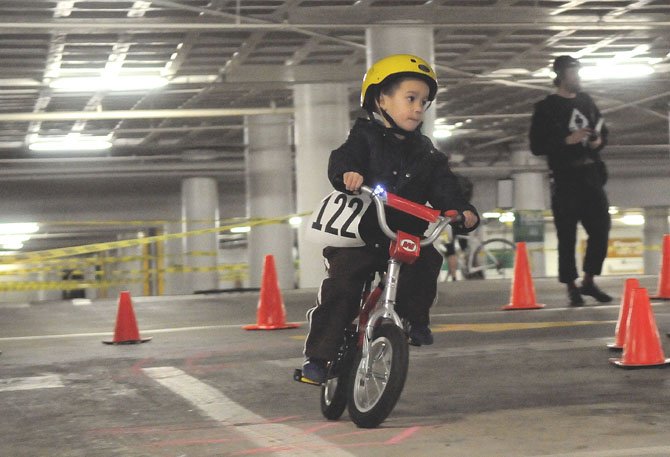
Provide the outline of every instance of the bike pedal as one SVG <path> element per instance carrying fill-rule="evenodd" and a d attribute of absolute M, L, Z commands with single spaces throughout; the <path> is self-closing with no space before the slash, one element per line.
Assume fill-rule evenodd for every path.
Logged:
<path fill-rule="evenodd" d="M 310 385 L 317 386 L 321 386 L 321 384 L 314 381 L 303 376 L 302 374 L 302 370 L 298 369 L 295 369 L 293 377 L 294 380 L 303 383 Z"/>

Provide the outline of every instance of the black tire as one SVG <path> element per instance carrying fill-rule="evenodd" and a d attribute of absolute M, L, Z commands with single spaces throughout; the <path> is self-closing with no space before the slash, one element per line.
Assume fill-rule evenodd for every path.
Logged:
<path fill-rule="evenodd" d="M 321 411 L 324 417 L 329 420 L 338 420 L 346 409 L 349 391 L 348 387 L 350 378 L 351 369 L 356 350 L 356 344 L 358 336 L 357 330 L 355 326 L 351 326 L 345 333 L 344 343 L 340 349 L 335 365 L 331 364 L 329 372 L 329 377 L 325 384 L 321 387 L 320 402 Z"/>
<path fill-rule="evenodd" d="M 347 406 L 348 384 L 350 376 L 350 371 L 342 373 L 340 377 L 330 378 L 321 388 L 321 395 L 320 397 L 321 411 L 324 417 L 329 420 L 334 421 L 340 418 Z"/>
<path fill-rule="evenodd" d="M 403 390 L 408 371 L 409 359 L 409 351 L 407 338 L 403 330 L 390 322 L 385 322 L 375 331 L 375 337 L 371 344 L 371 354 L 376 356 L 377 364 L 384 368 L 383 382 L 371 382 L 372 378 L 365 375 L 365 370 L 361 370 L 362 355 L 360 351 L 356 354 L 351 371 L 351 377 L 349 381 L 348 408 L 351 419 L 359 428 L 375 428 L 386 419 L 395 406 Z M 365 402 L 371 390 L 375 394 L 376 400 Z"/>
<path fill-rule="evenodd" d="M 507 267 L 507 263 L 511 262 L 510 268 L 513 268 L 514 254 L 516 248 L 515 244 L 508 240 L 501 238 L 493 238 L 485 241 L 476 248 L 471 259 L 472 267 L 476 267 L 489 262 L 490 258 L 483 259 L 487 252 L 496 258 L 496 268 L 486 268 L 473 273 L 468 273 L 472 278 L 485 279 L 487 274 L 487 270 L 495 270 L 499 271 Z M 470 264 L 468 269 L 470 271 Z"/>

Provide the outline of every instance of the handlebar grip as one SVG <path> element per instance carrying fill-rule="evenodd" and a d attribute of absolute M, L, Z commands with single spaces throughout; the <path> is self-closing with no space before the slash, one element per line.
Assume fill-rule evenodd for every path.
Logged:
<path fill-rule="evenodd" d="M 431 223 L 437 221 L 440 215 L 440 211 L 411 201 L 387 192 L 387 199 L 386 204 L 391 207 Z"/>
<path fill-rule="evenodd" d="M 463 223 L 465 219 L 464 218 L 463 214 L 460 213 L 456 210 L 448 210 L 443 213 L 445 217 L 451 219 L 451 224 L 456 224 Z"/>

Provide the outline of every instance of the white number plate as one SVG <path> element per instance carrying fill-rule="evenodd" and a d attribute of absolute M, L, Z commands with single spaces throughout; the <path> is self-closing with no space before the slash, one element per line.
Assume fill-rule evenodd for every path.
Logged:
<path fill-rule="evenodd" d="M 356 195 L 350 195 L 338 191 L 334 191 L 323 199 L 317 208 L 312 214 L 306 226 L 306 238 L 310 241 L 328 246 L 343 247 L 353 247 L 366 245 L 359 234 L 360 220 L 371 202 L 369 198 Z"/>

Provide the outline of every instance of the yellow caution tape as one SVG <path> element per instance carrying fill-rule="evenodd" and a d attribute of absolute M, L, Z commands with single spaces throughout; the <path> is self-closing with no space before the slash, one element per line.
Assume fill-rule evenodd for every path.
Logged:
<path fill-rule="evenodd" d="M 209 267 L 187 267 L 179 266 L 162 269 L 115 271 L 110 273 L 111 279 L 102 279 L 100 272 L 96 272 L 97 280 L 91 280 L 32 281 L 0 281 L 0 292 L 16 292 L 44 290 L 98 289 L 143 282 L 147 279 L 147 276 L 159 273 L 180 273 L 217 271 L 225 274 L 219 274 L 217 278 L 221 281 L 245 279 L 248 275 L 246 265 L 241 264 L 237 265 L 221 265 Z"/>
<path fill-rule="evenodd" d="M 249 220 L 249 218 L 236 217 L 222 220 L 218 219 L 200 219 L 150 220 L 114 220 L 92 221 L 46 221 L 42 222 L 38 221 L 36 223 L 42 226 L 115 226 L 119 225 L 124 226 L 137 226 L 149 228 L 155 228 L 151 226 L 159 226 L 171 223 L 188 224 L 211 224 L 215 223 L 224 224 L 229 224 L 238 223 Z"/>
<path fill-rule="evenodd" d="M 28 252 L 2 258 L 2 263 L 31 263 L 46 260 L 79 255 L 87 254 L 115 249 L 133 247 L 150 244 L 159 241 L 223 232 L 229 231 L 234 228 L 245 226 L 253 227 L 274 224 L 284 222 L 293 217 L 301 217 L 311 213 L 305 213 L 288 215 L 274 218 L 250 220 L 240 223 L 218 227 L 202 229 L 185 232 L 160 235 L 133 239 L 99 243 L 40 251 Z"/>

